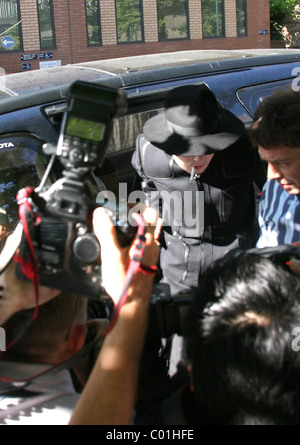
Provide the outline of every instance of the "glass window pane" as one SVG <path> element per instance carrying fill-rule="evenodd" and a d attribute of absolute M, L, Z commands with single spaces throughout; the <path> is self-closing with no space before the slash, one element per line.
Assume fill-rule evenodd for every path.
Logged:
<path fill-rule="evenodd" d="M 54 26 L 53 25 L 52 2 L 52 0 L 38 0 L 38 17 L 39 23 L 40 41 L 40 45 L 41 49 L 55 48 Z"/>
<path fill-rule="evenodd" d="M 139 113 L 123 116 L 119 118 L 114 119 L 113 132 L 108 146 L 107 153 L 110 153 L 125 150 L 132 149 L 135 147 L 136 141 L 138 135 L 143 132 L 143 126 L 150 118 L 154 116 L 159 112 L 164 111 L 161 109 L 155 109 L 157 110 L 146 111 Z"/>
<path fill-rule="evenodd" d="M 224 0 L 202 0 L 202 14 L 203 36 L 206 37 L 221 37 L 225 36 L 224 11 Z"/>
<path fill-rule="evenodd" d="M 87 31 L 87 39 L 88 45 L 98 45 L 101 43 L 100 34 L 100 9 L 99 0 L 85 0 L 86 9 Z"/>
<path fill-rule="evenodd" d="M 189 34 L 188 25 L 187 8 L 187 4 L 186 0 L 157 0 L 158 18 L 158 24 L 159 40 L 178 39 L 184 39 L 188 38 Z"/>
<path fill-rule="evenodd" d="M 246 36 L 247 34 L 247 0 L 236 0 L 236 4 L 237 24 L 237 35 L 240 36 Z"/>
<path fill-rule="evenodd" d="M 292 79 L 288 79 L 286 80 L 274 81 L 267 83 L 263 83 L 260 85 L 251 86 L 239 89 L 237 92 L 237 96 L 241 103 L 253 117 L 259 104 L 268 96 L 269 96 L 278 90 L 290 90 L 291 86 Z"/>
<path fill-rule="evenodd" d="M 139 42 L 143 41 L 142 18 L 142 0 L 116 0 L 116 9 L 117 31 L 118 43 L 127 42 Z"/>
<path fill-rule="evenodd" d="M 17 0 L 0 0 L 0 52 L 9 51 L 13 51 L 22 49 L 21 34 L 21 28 L 19 10 L 19 5 Z"/>

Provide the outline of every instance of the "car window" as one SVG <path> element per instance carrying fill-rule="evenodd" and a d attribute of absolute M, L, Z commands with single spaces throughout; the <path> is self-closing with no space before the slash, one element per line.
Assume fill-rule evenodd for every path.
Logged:
<path fill-rule="evenodd" d="M 114 120 L 113 131 L 112 137 L 107 150 L 107 153 L 112 153 L 125 150 L 134 148 L 136 143 L 137 136 L 142 132 L 145 122 L 150 118 L 163 110 L 161 108 L 153 110 L 137 113 L 126 115 Z"/>
<path fill-rule="evenodd" d="M 264 98 L 272 94 L 276 90 L 281 90 L 290 89 L 292 86 L 292 79 L 285 79 L 285 80 L 273 82 L 265 83 L 264 84 L 251 86 L 240 89 L 237 92 L 237 96 L 242 104 L 253 117 L 255 112 L 255 111 L 258 106 L 260 102 L 262 102 Z"/>

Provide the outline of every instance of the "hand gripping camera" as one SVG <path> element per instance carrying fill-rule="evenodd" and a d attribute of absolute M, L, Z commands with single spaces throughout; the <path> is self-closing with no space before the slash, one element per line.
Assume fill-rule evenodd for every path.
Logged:
<path fill-rule="evenodd" d="M 97 299 L 103 291 L 101 284 L 100 244 L 93 233 L 92 220 L 93 212 L 97 206 L 96 199 L 99 189 L 92 180 L 92 171 L 102 165 L 112 130 L 113 118 L 124 113 L 126 106 L 126 95 L 120 90 L 107 86 L 78 81 L 71 85 L 68 96 L 68 108 L 63 117 L 61 129 L 57 146 L 46 144 L 43 148 L 45 153 L 52 155 L 48 168 L 50 170 L 55 156 L 58 156 L 64 168 L 62 177 L 49 187 L 44 187 L 45 182 L 44 177 L 38 189 L 22 189 L 18 195 L 19 207 L 23 206 L 23 227 L 27 226 L 21 242 L 17 272 L 19 278 L 30 277 L 26 267 L 32 260 L 32 250 L 34 252 L 39 279 L 41 285 Z M 121 246 L 130 244 L 137 229 L 118 219 L 119 212 L 112 209 L 111 216 L 116 227 Z"/>

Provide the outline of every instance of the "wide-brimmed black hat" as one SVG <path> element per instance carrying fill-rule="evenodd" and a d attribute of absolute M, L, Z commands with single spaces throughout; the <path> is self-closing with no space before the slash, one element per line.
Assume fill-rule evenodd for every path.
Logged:
<path fill-rule="evenodd" d="M 218 152 L 227 148 L 238 140 L 245 131 L 245 127 L 242 121 L 229 111 L 221 106 L 212 92 L 204 83 L 200 85 L 190 85 L 175 88 L 168 93 L 165 100 L 165 107 L 163 112 L 150 119 L 145 123 L 143 131 L 147 139 L 154 145 L 171 155 L 190 156 L 205 155 Z"/>

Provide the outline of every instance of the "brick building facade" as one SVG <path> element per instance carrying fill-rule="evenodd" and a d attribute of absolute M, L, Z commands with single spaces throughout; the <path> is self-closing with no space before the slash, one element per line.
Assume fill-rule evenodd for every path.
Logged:
<path fill-rule="evenodd" d="M 179 13 L 164 12 L 162 0 L 0 0 L 0 67 L 8 73 L 22 71 L 26 69 L 36 69 L 57 64 L 63 65 L 101 59 L 117 58 L 127 56 L 161 53 L 182 50 L 209 49 L 237 49 L 270 48 L 269 25 L 269 0 L 173 0 Z M 125 16 L 120 8 L 128 8 L 128 4 L 134 5 L 138 12 L 141 25 L 135 41 L 126 36 L 129 28 L 123 27 L 123 35 L 120 30 Z M 52 36 L 49 44 L 42 43 L 42 26 L 41 10 L 49 15 L 44 38 L 51 27 Z M 244 27 L 241 35 L 239 34 L 238 7 L 244 8 L 243 13 Z M 13 44 L 15 37 L 11 38 L 12 30 L 19 30 L 17 50 Z M 209 20 L 214 26 L 216 19 L 223 21 L 217 24 L 216 31 L 209 31 L 208 26 Z M 220 9 L 217 15 L 202 16 L 215 7 Z M 94 32 L 99 33 L 99 41 L 90 43 L 88 42 Z M 4 10 L 4 3 L 6 8 L 8 4 L 15 8 L 15 13 Z M 88 22 L 87 6 L 93 20 L 92 26 Z M 12 20 L 8 22 L 4 17 L 10 14 Z M 175 27 L 174 22 L 176 13 L 179 20 Z M 173 33 L 175 32 L 175 37 L 167 37 Z M 11 25 L 11 30 L 6 31 Z"/>

